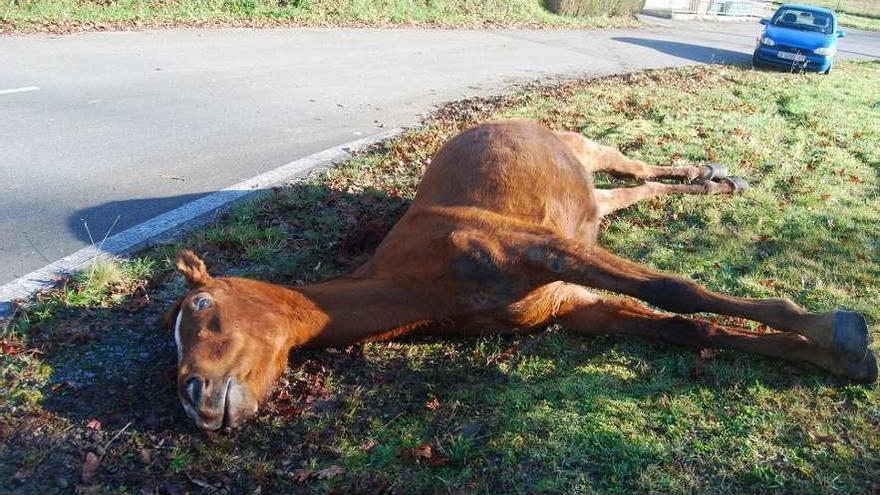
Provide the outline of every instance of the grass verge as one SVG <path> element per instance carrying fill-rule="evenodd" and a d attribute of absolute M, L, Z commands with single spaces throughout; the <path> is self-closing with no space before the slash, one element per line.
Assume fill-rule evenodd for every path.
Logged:
<path fill-rule="evenodd" d="M 857 29 L 872 31 L 880 31 L 880 14 L 873 16 L 868 16 L 843 12 L 838 13 L 838 21 L 840 26 Z"/>
<path fill-rule="evenodd" d="M 197 433 L 180 410 L 173 387 L 175 361 L 172 337 L 160 324 L 164 310 L 185 290 L 178 276 L 169 276 L 173 250 L 185 245 L 204 255 L 213 273 L 242 274 L 290 284 L 308 283 L 348 270 L 364 260 L 408 204 L 432 152 L 457 130 L 489 118 L 528 117 L 559 129 L 573 129 L 652 163 L 719 160 L 750 180 L 754 188 L 741 197 L 672 197 L 643 202 L 605 222 L 601 242 L 621 255 L 692 278 L 713 289 L 744 296 L 787 296 L 818 312 L 844 306 L 866 312 L 876 339 L 880 305 L 880 63 L 841 63 L 833 77 L 761 72 L 718 66 L 660 71 L 540 88 L 490 100 L 472 100 L 446 106 L 422 126 L 337 167 L 238 208 L 216 224 L 175 245 L 159 247 L 143 255 L 152 264 L 120 285 L 106 284 L 93 303 L 77 305 L 62 290 L 45 296 L 42 304 L 24 310 L 13 332 L 4 333 L 0 406 L 0 476 L 12 493 L 93 492 L 359 493 L 871 493 L 880 477 L 880 387 L 846 384 L 806 366 L 776 362 L 736 352 L 695 353 L 641 339 L 583 338 L 556 328 L 533 336 L 463 340 L 412 340 L 294 354 L 289 372 L 257 419 L 229 436 Z"/>
<path fill-rule="evenodd" d="M 845 27 L 865 30 L 880 31 L 880 3 L 872 0 L 810 0 L 808 4 L 821 6 L 835 10 L 837 12 L 838 22 L 841 27 Z M 777 8 L 786 2 L 779 1 L 775 1 L 773 5 Z"/>
<path fill-rule="evenodd" d="M 612 27 L 634 25 L 637 21 L 631 16 L 609 16 L 573 17 L 554 14 L 547 9 L 542 0 L 440 0 L 424 1 L 402 0 L 364 0 L 352 1 L 330 0 L 115 0 L 98 1 L 77 0 L 0 0 L 0 30 L 11 32 L 45 31 L 60 32 L 199 26 L 215 27 L 228 26 L 269 27 L 292 26 L 376 26 L 465 27 L 473 28 L 519 26 L 526 27 Z"/>

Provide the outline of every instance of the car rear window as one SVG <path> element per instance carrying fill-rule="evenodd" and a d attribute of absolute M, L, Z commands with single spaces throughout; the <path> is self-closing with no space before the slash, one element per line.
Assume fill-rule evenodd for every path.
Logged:
<path fill-rule="evenodd" d="M 783 7 L 777 12 L 772 21 L 773 25 L 782 27 L 830 34 L 833 30 L 833 21 L 832 16 L 826 13 L 812 11 L 794 8 Z"/>

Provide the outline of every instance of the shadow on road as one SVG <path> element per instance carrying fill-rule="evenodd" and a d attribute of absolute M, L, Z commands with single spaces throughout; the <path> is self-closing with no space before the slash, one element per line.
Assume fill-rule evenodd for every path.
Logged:
<path fill-rule="evenodd" d="M 68 231 L 79 240 L 88 244 L 98 244 L 107 236 L 112 236 L 144 221 L 153 218 L 204 197 L 211 193 L 195 193 L 182 195 L 163 197 L 154 197 L 121 201 L 113 201 L 78 210 L 69 215 L 66 220 Z"/>
<path fill-rule="evenodd" d="M 647 38 L 625 37 L 614 37 L 613 40 L 654 49 L 659 52 L 700 63 L 738 65 L 744 65 L 751 62 L 751 54 L 692 44 Z"/>

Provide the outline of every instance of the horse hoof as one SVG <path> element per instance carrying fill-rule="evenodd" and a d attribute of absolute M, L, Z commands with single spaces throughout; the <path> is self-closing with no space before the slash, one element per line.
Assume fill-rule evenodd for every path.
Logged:
<path fill-rule="evenodd" d="M 858 312 L 839 310 L 834 312 L 833 319 L 833 325 L 832 344 L 836 352 L 840 353 L 846 360 L 854 363 L 858 363 L 862 362 L 868 352 L 868 327 L 864 316 Z"/>
<path fill-rule="evenodd" d="M 697 179 L 704 180 L 722 179 L 728 176 L 728 170 L 726 166 L 722 164 L 708 162 L 702 165 L 700 169 L 700 173 Z"/>
<path fill-rule="evenodd" d="M 733 189 L 732 193 L 743 193 L 751 187 L 748 183 L 744 178 L 737 176 L 730 176 L 722 179 L 721 182 L 727 183 L 732 185 Z"/>
<path fill-rule="evenodd" d="M 878 364 L 876 355 L 873 351 L 868 350 L 862 361 L 858 363 L 848 363 L 844 368 L 844 375 L 848 378 L 856 382 L 861 383 L 868 384 L 876 382 L 878 378 Z"/>

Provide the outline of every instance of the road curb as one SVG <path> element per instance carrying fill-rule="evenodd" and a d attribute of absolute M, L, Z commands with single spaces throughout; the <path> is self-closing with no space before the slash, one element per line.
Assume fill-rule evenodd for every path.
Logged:
<path fill-rule="evenodd" d="M 402 133 L 402 128 L 394 128 L 375 135 L 341 144 L 301 158 L 188 203 L 146 221 L 108 238 L 99 246 L 89 246 L 73 253 L 4 285 L 0 286 L 0 318 L 11 318 L 15 301 L 29 299 L 39 292 L 55 285 L 60 278 L 69 276 L 81 269 L 100 256 L 115 256 L 127 254 L 161 240 L 169 239 L 194 229 L 216 218 L 218 213 L 243 200 L 250 199 L 272 187 L 306 175 L 317 170 L 327 169 L 351 157 L 354 152 Z"/>

